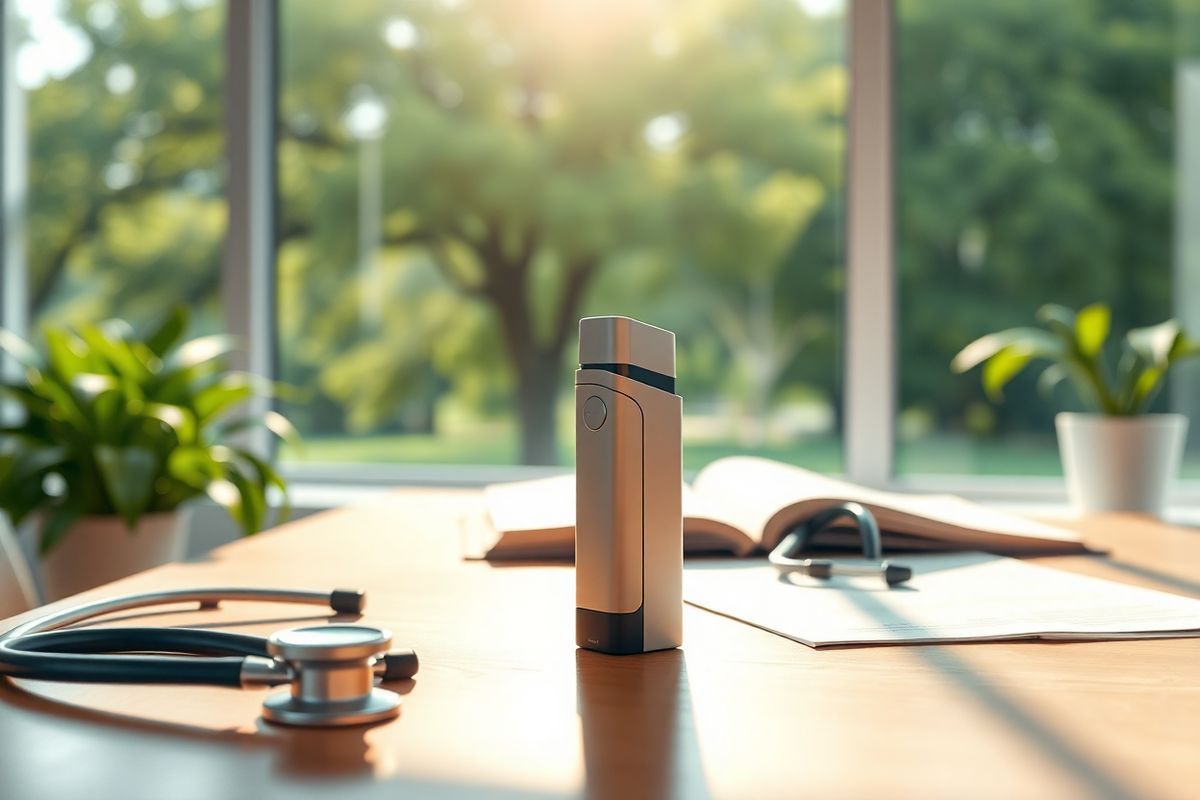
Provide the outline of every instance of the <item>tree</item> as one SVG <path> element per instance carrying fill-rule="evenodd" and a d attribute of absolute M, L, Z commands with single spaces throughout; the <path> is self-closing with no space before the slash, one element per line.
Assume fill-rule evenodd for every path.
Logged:
<path fill-rule="evenodd" d="M 447 406 L 521 420 L 523 461 L 555 459 L 554 404 L 569 384 L 575 318 L 586 313 L 629 312 L 678 331 L 682 388 L 690 400 L 716 398 L 722 416 L 732 399 L 751 421 L 785 397 L 816 393 L 837 410 L 844 74 L 839 18 L 810 18 L 795 0 L 677 0 L 673 2 L 351 0 L 282 2 L 278 334 L 285 379 L 312 389 L 312 402 L 290 411 L 310 432 L 429 431 Z M 910 0 L 900 6 L 898 124 L 901 405 L 926 410 L 941 427 L 961 427 L 984 398 L 975 382 L 949 374 L 948 359 L 965 342 L 985 331 L 1025 322 L 1040 303 L 1109 301 L 1119 326 L 1154 322 L 1169 314 L 1175 23 L 1195 2 L 1094 0 L 1053 6 L 1031 0 L 980 3 Z M 70 2 L 55 17 L 72 33 L 42 42 L 61 61 L 28 83 L 29 265 L 34 309 L 43 320 L 149 319 L 180 299 L 202 309 L 202 327 L 219 327 L 217 292 L 225 209 L 222 193 L 223 2 Z M 364 87 L 383 99 L 390 121 L 381 140 L 380 249 L 370 263 L 378 282 L 364 285 L 355 216 L 367 149 L 347 132 L 346 113 Z M 1049 413 L 1030 385 L 1017 383 L 995 417 L 996 432 L 1049 428 Z M 387 312 L 377 325 L 364 325 L 361 297 L 375 290 Z M 766 427 L 751 423 L 743 444 L 761 442 Z M 83 43 L 70 65 L 65 40 Z"/>
<path fill-rule="evenodd" d="M 385 23 L 400 51 L 389 51 L 375 3 L 342 4 L 334 21 L 303 5 L 285 8 L 284 120 L 299 146 L 284 150 L 284 194 L 297 187 L 285 210 L 284 230 L 307 239 L 295 271 L 311 282 L 295 319 L 322 320 L 313 335 L 360 360 L 355 370 L 335 358 L 325 366 L 323 387 L 352 408 L 370 404 L 358 421 L 377 423 L 390 395 L 406 393 L 427 360 L 402 358 L 398 369 L 383 368 L 388 342 L 407 353 L 432 348 L 480 303 L 487 313 L 474 317 L 474 342 L 493 355 L 485 340 L 499 338 L 509 367 L 525 464 L 557 461 L 553 411 L 563 388 L 566 356 L 586 294 L 599 274 L 625 261 L 681 279 L 721 273 L 727 289 L 711 293 L 721 303 L 730 283 L 757 281 L 766 288 L 824 189 L 816 176 L 831 181 L 840 143 L 840 94 L 821 91 L 841 70 L 821 59 L 820 30 L 790 2 L 546 3 L 511 1 L 449 5 L 397 4 L 398 15 Z M 394 125 L 384 137 L 384 244 L 400 252 L 393 269 L 430 278 L 419 262 L 432 265 L 463 302 L 441 301 L 388 323 L 375 336 L 359 330 L 355 302 L 328 303 L 331 293 L 359 294 L 347 267 L 330 271 L 331 263 L 352 264 L 343 214 L 356 185 L 343 120 L 349 97 L 361 86 L 387 100 Z M 721 266 L 692 242 L 746 223 L 760 227 L 735 240 L 745 248 L 725 247 Z M 795 212 L 795 220 L 771 220 L 783 236 L 753 221 L 755 197 L 768 204 L 800 187 L 807 200 L 760 212 Z M 726 170 L 725 204 L 696 202 L 710 175 Z M 782 360 L 756 392 L 765 397 L 783 367 Z M 452 382 L 481 368 L 467 358 Z M 720 313 L 730 331 L 741 308 Z M 756 354 L 768 330 L 756 322 Z M 757 231 L 772 240 L 765 248 L 752 239 Z"/>
<path fill-rule="evenodd" d="M 789 313 L 780 308 L 779 275 L 787 254 L 822 202 L 824 191 L 818 180 L 781 171 L 748 188 L 736 157 L 714 158 L 708 173 L 697 175 L 685 191 L 684 215 L 691 223 L 684 227 L 697 233 L 686 243 L 689 260 L 696 265 L 713 327 L 732 356 L 727 391 L 743 400 L 744 429 L 740 443 L 750 448 L 765 445 L 772 394 L 783 373 L 805 344 L 827 332 L 823 318 Z"/>
<path fill-rule="evenodd" d="M 221 77 L 222 12 L 218 3 L 189 3 L 163 16 L 148 17 L 136 2 L 96 4 L 73 0 L 59 18 L 51 5 L 33 7 L 33 29 L 25 32 L 28 63 L 42 66 L 42 71 L 18 72 L 26 87 L 29 199 L 27 205 L 30 306 L 39 320 L 96 321 L 117 311 L 134 320 L 154 319 L 180 300 L 207 312 L 201 326 L 215 327 L 216 291 L 225 214 L 219 169 L 222 154 Z"/>
<path fill-rule="evenodd" d="M 1052 5 L 1031 0 L 979 3 L 918 0 L 904 3 L 899 21 L 898 187 L 902 325 L 900 381 L 902 406 L 928 408 L 942 425 L 964 426 L 966 411 L 984 401 L 978 382 L 950 375 L 946 365 L 959 347 L 984 332 L 1031 322 L 1035 308 L 1048 301 L 1078 307 L 1097 300 L 1111 303 L 1118 327 L 1149 324 L 1170 316 L 1174 55 L 1176 3 L 1165 0 L 1133 4 L 1107 0 Z M 1004 405 L 996 409 L 998 431 L 1050 429 L 1051 415 L 1030 381 L 1014 384 Z"/>

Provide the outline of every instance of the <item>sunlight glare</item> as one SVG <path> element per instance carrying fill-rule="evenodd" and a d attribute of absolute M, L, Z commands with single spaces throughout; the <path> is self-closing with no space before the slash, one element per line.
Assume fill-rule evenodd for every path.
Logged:
<path fill-rule="evenodd" d="M 26 23 L 29 39 L 18 48 L 16 55 L 16 74 L 18 85 L 26 91 L 36 90 L 52 79 L 63 79 L 87 62 L 93 50 L 90 40 L 79 28 L 63 20 L 64 6 L 62 2 L 47 2 L 43 0 L 18 0 L 15 10 L 17 17 Z"/>
<path fill-rule="evenodd" d="M 89 25 L 98 30 L 107 30 L 117 22 L 118 11 L 116 5 L 110 0 L 101 0 L 89 6 L 86 16 Z"/>
<path fill-rule="evenodd" d="M 170 0 L 141 0 L 140 6 L 143 14 L 147 17 L 153 19 L 162 18 L 175 11 L 175 4 Z"/>
<path fill-rule="evenodd" d="M 130 64 L 121 63 L 110 67 L 105 76 L 105 85 L 112 94 L 122 95 L 128 93 L 134 86 L 136 82 L 136 72 Z"/>
<path fill-rule="evenodd" d="M 377 139 L 381 136 L 388 120 L 388 112 L 382 101 L 372 92 L 366 89 L 360 89 L 356 92 L 357 98 L 346 113 L 343 121 L 347 129 L 354 138 L 361 141 Z"/>
<path fill-rule="evenodd" d="M 686 127 L 686 119 L 680 114 L 669 114 L 656 117 L 648 122 L 644 130 L 644 137 L 648 145 L 656 151 L 667 151 L 674 147 L 685 131 Z"/>
<path fill-rule="evenodd" d="M 419 33 L 415 25 L 409 20 L 402 17 L 394 17 L 387 22 L 384 32 L 384 39 L 389 46 L 397 50 L 407 50 L 415 47 L 419 39 Z"/>
<path fill-rule="evenodd" d="M 844 11 L 844 0 L 796 0 L 797 5 L 810 17 L 827 17 L 842 14 Z"/>

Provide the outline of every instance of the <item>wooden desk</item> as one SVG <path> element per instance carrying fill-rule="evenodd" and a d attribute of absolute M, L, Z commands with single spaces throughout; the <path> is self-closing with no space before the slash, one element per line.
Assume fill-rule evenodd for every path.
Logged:
<path fill-rule="evenodd" d="M 573 575 L 566 567 L 499 567 L 458 561 L 456 517 L 479 497 L 465 490 L 410 490 L 372 507 L 323 514 L 215 551 L 207 561 L 163 567 L 89 593 L 95 596 L 169 587 L 240 584 L 322 588 L 353 585 L 370 593 L 365 622 L 386 626 L 421 655 L 421 673 L 407 691 L 402 718 L 376 728 L 316 731 L 270 727 L 257 720 L 263 692 L 191 687 L 115 687 L 0 681 L 0 798 L 238 798 L 510 796 L 719 797 L 1195 797 L 1200 790 L 1200 640 L 1054 644 L 1035 643 L 853 649 L 820 652 L 688 606 L 683 650 L 634 657 L 609 657 L 573 648 Z M 1093 541 L 1113 549 L 1108 562 L 1078 557 L 1045 560 L 1069 569 L 1200 597 L 1200 532 L 1111 516 L 1085 525 Z M 299 623 L 309 612 L 289 606 L 242 604 L 208 612 L 160 613 L 138 624 L 206 623 L 261 633 Z"/>

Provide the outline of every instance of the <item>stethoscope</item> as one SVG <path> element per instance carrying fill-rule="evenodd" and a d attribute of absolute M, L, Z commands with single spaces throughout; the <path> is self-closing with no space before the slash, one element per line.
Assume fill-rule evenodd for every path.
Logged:
<path fill-rule="evenodd" d="M 271 694 L 263 701 L 262 719 L 278 724 L 321 727 L 365 724 L 397 717 L 401 703 L 398 693 L 376 687 L 375 682 L 411 678 L 418 670 L 418 658 L 412 650 L 391 650 L 392 634 L 387 630 L 361 625 L 333 624 L 284 630 L 267 637 L 191 628 L 94 628 L 70 626 L 114 612 L 172 603 L 198 602 L 201 608 L 215 608 L 220 602 L 232 600 L 326 605 L 336 613 L 362 614 L 366 595 L 354 590 L 323 592 L 233 588 L 175 590 L 117 597 L 57 611 L 22 624 L 0 636 L 0 674 L 13 678 L 74 682 L 214 685 L 245 688 L 290 684 L 290 690 Z"/>
<path fill-rule="evenodd" d="M 908 581 L 913 575 L 911 568 L 882 559 L 882 544 L 879 528 L 873 514 L 861 504 L 851 502 L 828 507 L 815 514 L 803 524 L 787 534 L 769 554 L 769 562 L 783 574 L 797 573 L 816 578 L 826 579 L 836 576 L 879 576 L 891 587 Z M 860 534 L 864 558 L 875 563 L 863 566 L 840 564 L 825 559 L 797 558 L 815 534 L 845 517 L 854 522 Z"/>

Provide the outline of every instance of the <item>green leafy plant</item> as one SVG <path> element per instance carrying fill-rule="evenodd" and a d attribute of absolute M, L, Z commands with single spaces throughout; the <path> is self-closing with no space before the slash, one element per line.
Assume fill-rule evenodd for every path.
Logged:
<path fill-rule="evenodd" d="M 270 463 L 235 443 L 239 433 L 260 425 L 289 440 L 296 435 L 289 421 L 274 411 L 256 419 L 243 413 L 246 401 L 272 393 L 273 385 L 260 377 L 227 369 L 235 338 L 221 335 L 182 340 L 189 316 L 182 306 L 144 337 L 137 337 L 128 324 L 118 319 L 74 329 L 48 327 L 43 330 L 45 348 L 42 352 L 11 332 L 0 330 L 0 346 L 24 368 L 24 381 L 4 381 L 0 391 L 18 405 L 21 419 L 0 427 L 0 506 L 16 525 L 36 511 L 41 515 L 40 548 L 44 554 L 56 545 L 76 520 L 85 515 L 119 515 L 132 530 L 143 514 L 170 511 L 203 494 L 224 506 L 246 535 L 261 530 L 268 513 L 268 493 L 273 487 L 283 493 L 282 519 L 288 516 L 286 483 Z"/>
<path fill-rule="evenodd" d="M 1190 339 L 1174 318 L 1153 326 L 1129 330 L 1121 340 L 1115 370 L 1106 359 L 1106 348 L 1111 326 L 1111 311 L 1107 305 L 1096 303 L 1082 309 L 1077 313 L 1060 305 L 1044 305 L 1037 311 L 1037 318 L 1043 327 L 1018 327 L 986 335 L 970 343 L 953 358 L 951 368 L 960 374 L 982 364 L 982 381 L 986 392 L 993 401 L 1001 400 L 1004 386 L 1031 363 L 1039 360 L 1051 362 L 1039 376 L 1039 387 L 1047 393 L 1063 380 L 1070 380 L 1083 403 L 1106 415 L 1129 416 L 1143 413 L 1159 390 L 1169 369 L 1181 360 L 1200 355 L 1200 344 Z"/>

